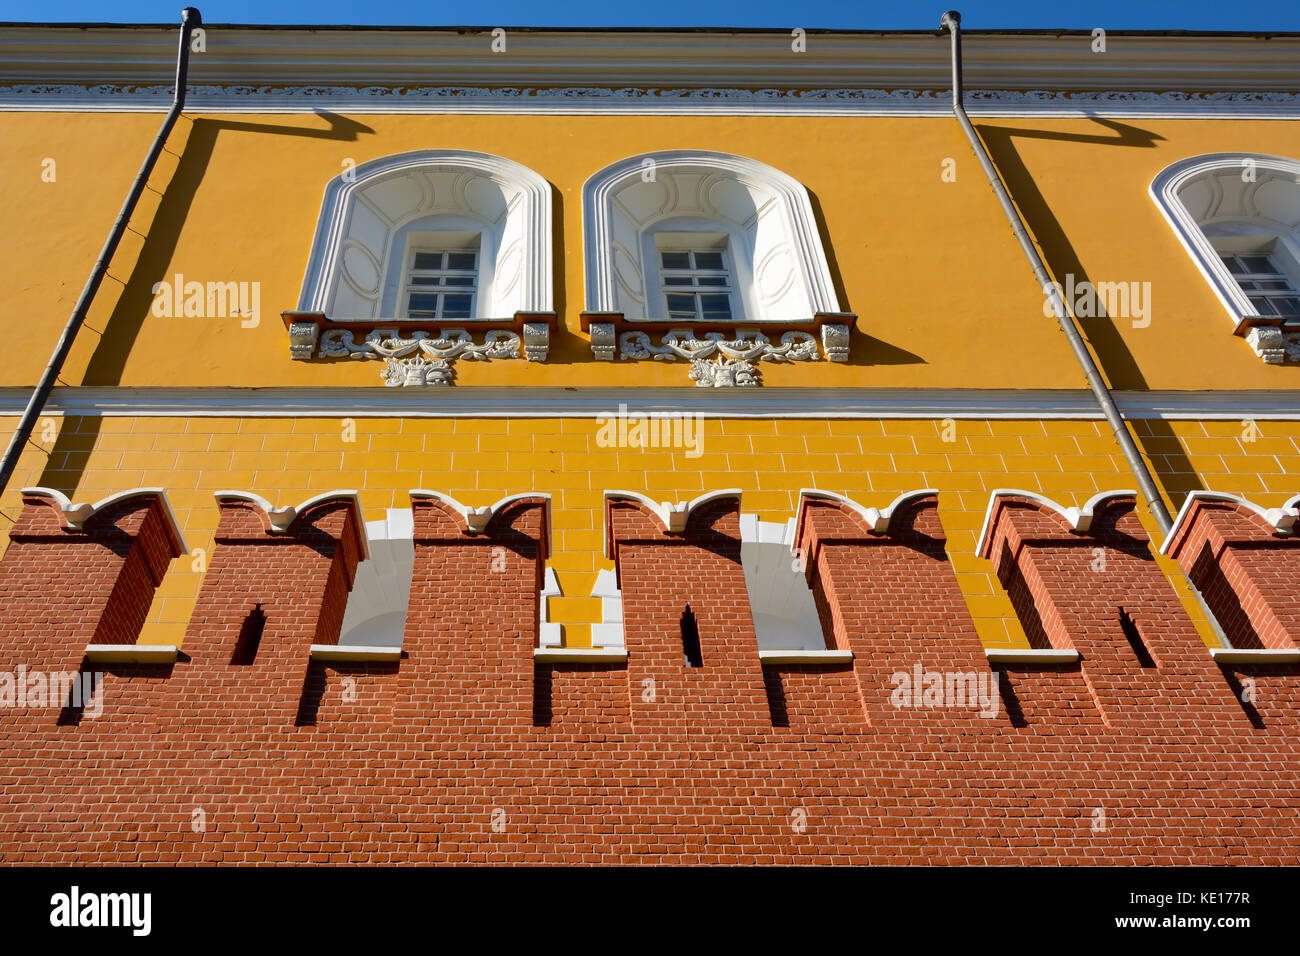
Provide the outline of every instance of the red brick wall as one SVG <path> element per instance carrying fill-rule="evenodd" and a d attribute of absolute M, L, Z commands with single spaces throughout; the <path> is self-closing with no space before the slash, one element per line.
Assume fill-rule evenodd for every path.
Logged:
<path fill-rule="evenodd" d="M 1300 637 L 1300 537 L 1280 535 L 1258 515 L 1237 502 L 1194 498 L 1175 529 L 1166 549 L 1198 587 L 1234 648 L 1253 649 L 1298 650 Z M 1222 669 L 1237 696 L 1257 725 L 1300 728 L 1300 666 L 1293 664 L 1222 664 Z"/>
<path fill-rule="evenodd" d="M 798 535 L 837 645 L 855 651 L 851 669 L 760 667 L 739 559 L 738 501 L 704 504 L 676 536 L 638 505 L 611 501 L 608 514 L 624 599 L 628 665 L 533 667 L 546 514 L 542 498 L 507 505 L 478 536 L 446 505 L 416 499 L 416 566 L 402 662 L 395 667 L 310 668 L 306 645 L 336 640 L 342 601 L 356 563 L 360 518 L 344 499 L 321 503 L 282 535 L 269 535 L 257 509 L 228 503 L 184 653 L 175 667 L 112 667 L 105 678 L 103 716 L 60 725 L 58 711 L 9 708 L 0 713 L 0 860 L 7 862 L 394 862 L 1067 862 L 1294 863 L 1300 860 L 1297 735 L 1268 721 L 1256 728 L 1204 651 L 1123 502 L 1082 539 L 1034 507 L 1007 507 L 995 530 L 1016 568 L 998 559 L 1004 581 L 1021 575 L 1061 629 L 1050 637 L 1082 651 L 1081 668 L 1006 667 L 1025 712 L 984 718 L 971 709 L 894 707 L 892 674 L 913 668 L 992 674 L 954 581 L 933 499 L 918 501 L 878 537 L 834 502 L 806 501 Z M 29 502 L 0 569 L 0 667 L 66 662 L 112 614 L 129 623 L 146 594 L 109 607 L 130 551 L 57 529 L 42 502 Z M 260 602 L 268 620 L 254 664 L 230 663 L 244 613 Z M 1160 667 L 1140 668 L 1116 619 L 1117 603 L 1134 613 Z M 684 667 L 679 623 L 687 604 L 696 614 L 703 667 Z M 779 673 L 790 719 L 775 727 L 767 687 Z M 549 678 L 551 720 L 538 720 L 539 685 Z M 1104 549 L 1107 571 L 1093 571 L 1094 548 Z"/>

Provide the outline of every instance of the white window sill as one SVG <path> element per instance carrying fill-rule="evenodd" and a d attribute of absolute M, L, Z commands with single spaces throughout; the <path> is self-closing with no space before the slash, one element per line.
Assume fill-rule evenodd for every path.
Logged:
<path fill-rule="evenodd" d="M 759 657 L 761 665 L 801 664 L 806 665 L 835 665 L 853 662 L 854 656 L 852 650 L 784 649 L 760 650 Z"/>
<path fill-rule="evenodd" d="M 613 663 L 626 662 L 628 655 L 625 648 L 537 647 L 534 651 L 534 662 L 539 663 Z"/>
<path fill-rule="evenodd" d="M 1249 649 L 1227 648 L 1211 648 L 1210 652 L 1213 659 L 1218 663 L 1293 663 L 1300 662 L 1300 650 L 1278 649 Z"/>
<path fill-rule="evenodd" d="M 990 648 L 985 651 L 990 663 L 1066 664 L 1076 662 L 1081 658 L 1077 650 L 1067 649 L 1004 648 Z"/>
<path fill-rule="evenodd" d="M 179 651 L 176 645 L 104 644 L 91 644 L 85 648 L 85 660 L 96 663 L 173 663 L 177 660 Z"/>
<path fill-rule="evenodd" d="M 323 645 L 313 644 L 310 649 L 311 660 L 328 661 L 344 661 L 359 662 L 378 661 L 400 661 L 402 650 L 400 646 L 333 645 Z"/>

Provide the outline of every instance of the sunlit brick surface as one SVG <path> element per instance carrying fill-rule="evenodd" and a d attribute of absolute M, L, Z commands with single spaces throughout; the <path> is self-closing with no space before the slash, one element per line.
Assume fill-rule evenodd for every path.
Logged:
<path fill-rule="evenodd" d="M 354 433 L 340 418 L 88 417 L 60 421 L 54 443 L 28 449 L 2 505 L 11 523 L 21 486 L 46 485 L 88 502 L 132 487 L 165 487 L 191 548 L 210 550 L 217 514 L 212 492 L 227 489 L 250 490 L 278 504 L 293 504 L 332 488 L 357 488 L 367 520 L 381 518 L 386 508 L 409 508 L 408 490 L 424 487 L 449 494 L 468 504 L 486 505 L 508 494 L 534 491 L 553 494 L 554 552 L 551 563 L 568 598 L 588 595 L 597 569 L 610 566 L 601 555 L 602 491 L 613 488 L 643 491 L 655 500 L 686 500 L 714 488 L 737 487 L 744 491 L 742 509 L 770 522 L 793 518 L 800 487 L 841 492 L 868 506 L 882 507 L 900 493 L 928 486 L 940 490 L 939 511 L 949 535 L 949 556 L 982 641 L 989 646 L 1023 646 L 1025 636 L 987 562 L 973 555 L 990 489 L 1008 486 L 1043 493 L 1065 505 L 1080 504 L 1099 490 L 1133 487 L 1133 479 L 1104 423 L 1091 421 L 956 420 L 949 428 L 935 420 L 705 420 L 700 458 L 687 457 L 683 449 L 601 448 L 594 419 L 357 418 Z M 1258 433 L 1235 422 L 1135 421 L 1134 430 L 1175 511 L 1184 493 L 1201 487 L 1244 495 L 1274 507 L 1300 490 L 1300 426 L 1291 422 L 1259 422 Z M 180 643 L 202 575 L 191 569 L 192 558 L 174 561 L 150 612 L 143 641 Z M 580 620 L 566 630 L 569 641 L 585 642 Z M 1201 611 L 1189 597 L 1183 603 L 1196 620 Z M 1172 573 L 1171 582 L 1187 597 L 1182 576 Z M 1154 524 L 1143 510 L 1143 527 L 1156 534 Z"/>

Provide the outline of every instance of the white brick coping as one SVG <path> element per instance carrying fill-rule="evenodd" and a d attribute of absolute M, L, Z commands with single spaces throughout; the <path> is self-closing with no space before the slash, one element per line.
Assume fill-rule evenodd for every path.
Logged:
<path fill-rule="evenodd" d="M 535 663 L 618 663 L 627 661 L 628 654 L 625 648 L 603 647 L 536 647 L 533 651 Z"/>
<path fill-rule="evenodd" d="M 1080 658 L 1079 651 L 1070 649 L 1003 648 L 986 648 L 987 660 L 992 663 L 1067 664 L 1077 662 Z"/>
<path fill-rule="evenodd" d="M 85 660 L 96 663 L 118 663 L 161 664 L 174 663 L 179 657 L 179 647 L 172 645 L 123 644 L 90 644 L 85 649 Z"/>
<path fill-rule="evenodd" d="M 826 649 L 759 649 L 759 658 L 762 665 L 800 664 L 807 665 L 834 665 L 850 663 L 855 659 L 852 650 Z"/>
<path fill-rule="evenodd" d="M 1282 649 L 1249 649 L 1227 648 L 1211 648 L 1210 653 L 1216 663 L 1264 663 L 1268 664 L 1277 663 L 1293 663 L 1300 662 L 1300 650 Z"/>
<path fill-rule="evenodd" d="M 400 660 L 402 652 L 401 646 L 335 645 L 312 644 L 310 650 L 310 659 L 322 661 L 379 662 Z"/>

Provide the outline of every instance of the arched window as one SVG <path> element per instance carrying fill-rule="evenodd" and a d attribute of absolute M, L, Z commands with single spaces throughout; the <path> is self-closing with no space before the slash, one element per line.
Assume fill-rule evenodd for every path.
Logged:
<path fill-rule="evenodd" d="M 297 311 L 322 313 L 333 319 L 392 319 L 433 312 L 440 318 L 509 319 L 517 312 L 548 312 L 552 302 L 550 187 L 538 174 L 512 161 L 482 153 L 457 150 L 422 150 L 371 160 L 341 174 L 328 183 Z"/>
<path fill-rule="evenodd" d="M 719 375 L 711 363 L 692 362 L 697 384 L 755 384 L 750 361 L 766 358 L 781 360 L 818 358 L 813 332 L 821 330 L 824 355 L 838 361 L 847 360 L 849 331 L 839 304 L 807 190 L 790 176 L 760 162 L 731 154 L 688 150 L 672 150 L 633 156 L 599 171 L 583 186 L 586 313 L 583 320 L 597 358 L 614 358 L 614 335 L 621 330 L 622 357 L 717 358 L 727 375 Z M 732 350 L 746 359 L 713 356 L 719 346 L 687 347 L 670 333 L 660 349 L 649 345 L 647 334 L 657 322 L 684 327 L 694 325 L 787 325 L 799 330 L 785 332 L 781 346 L 771 346 L 764 332 L 755 333 Z M 722 341 L 724 333 L 714 331 L 705 336 Z"/>
<path fill-rule="evenodd" d="M 451 378 L 445 362 L 465 353 L 472 358 L 546 358 L 552 316 L 551 187 L 542 177 L 518 163 L 488 154 L 459 150 L 427 149 L 379 158 L 345 170 L 328 183 L 296 312 L 285 314 L 294 359 L 354 357 L 386 359 L 388 384 L 446 384 Z M 458 327 L 491 322 L 481 346 L 461 327 L 433 340 L 419 328 L 442 328 L 446 322 Z"/>
<path fill-rule="evenodd" d="M 634 156 L 593 174 L 584 187 L 584 209 L 587 310 L 618 313 L 629 319 L 704 319 L 806 322 L 819 313 L 838 313 L 839 307 L 806 189 L 794 179 L 770 166 L 739 156 L 712 152 L 677 150 Z"/>
<path fill-rule="evenodd" d="M 1300 359 L 1300 161 L 1282 157 L 1243 153 L 1219 153 L 1187 158 L 1164 169 L 1151 184 L 1151 195 L 1249 343 L 1269 364 Z"/>

